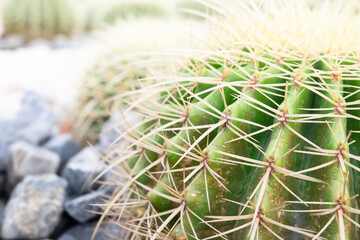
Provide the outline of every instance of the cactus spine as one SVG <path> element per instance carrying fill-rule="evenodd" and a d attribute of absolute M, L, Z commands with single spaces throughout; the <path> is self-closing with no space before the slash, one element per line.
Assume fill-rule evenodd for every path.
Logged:
<path fill-rule="evenodd" d="M 138 97 L 129 108 L 138 108 L 145 116 L 142 126 L 134 126 L 121 136 L 129 140 L 129 147 L 119 155 L 108 169 L 121 168 L 125 173 L 125 179 L 108 203 L 100 220 L 114 216 L 118 219 L 125 211 L 134 218 L 121 225 L 132 232 L 132 237 L 152 239 L 333 239 L 359 239 L 359 195 L 358 176 L 360 171 L 358 146 L 360 122 L 359 107 L 360 66 L 357 34 L 347 25 L 358 16 L 349 7 L 337 13 L 331 4 L 319 10 L 319 6 L 311 6 L 306 2 L 300 4 L 282 3 L 274 14 L 265 3 L 258 8 L 252 4 L 246 5 L 233 1 L 221 7 L 209 0 L 206 6 L 225 14 L 225 19 L 231 19 L 228 26 L 238 26 L 224 31 L 232 34 L 229 45 L 222 43 L 221 49 L 191 61 L 179 71 L 179 76 L 137 91 Z M 334 19 L 324 31 L 315 31 L 313 22 L 330 16 Z M 313 40 L 331 34 L 335 37 L 329 42 Z M 237 23 L 235 12 L 245 12 Z M 300 23 L 305 24 L 304 28 L 296 28 Z M 281 31 L 274 30 L 274 24 L 279 27 Z M 232 13 L 234 18 L 227 17 Z"/>

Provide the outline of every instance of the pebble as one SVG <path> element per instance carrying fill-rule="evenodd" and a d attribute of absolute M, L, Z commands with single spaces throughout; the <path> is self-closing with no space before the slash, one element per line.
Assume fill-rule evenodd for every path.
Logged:
<path fill-rule="evenodd" d="M 7 163 L 9 152 L 9 146 L 20 139 L 33 144 L 38 145 L 53 135 L 57 130 L 56 123 L 57 125 L 57 118 L 53 111 L 52 111 L 50 103 L 45 99 L 33 91 L 27 91 L 24 96 L 21 103 L 20 109 L 14 118 L 4 119 L 0 119 L 0 172 L 5 170 Z"/>
<path fill-rule="evenodd" d="M 6 188 L 6 174 L 4 173 L 0 173 L 0 194 L 1 196 L 4 192 L 5 194 Z"/>
<path fill-rule="evenodd" d="M 96 225 L 96 223 L 88 223 L 86 224 L 82 224 L 71 228 L 63 234 L 57 239 L 60 240 L 87 240 L 91 239 L 93 233 Z M 128 239 L 126 238 L 127 234 L 127 231 L 120 227 L 114 224 L 110 224 L 112 225 L 102 225 L 95 236 L 94 240 L 120 239 Z M 107 233 L 112 235 L 110 236 L 108 235 L 104 232 L 109 232 Z"/>
<path fill-rule="evenodd" d="M 6 37 L 8 38 L 1 39 L 0 44 L 0 49 L 15 49 L 20 47 L 23 46 L 24 42 L 23 38 L 19 35 L 14 35 L 10 36 Z"/>
<path fill-rule="evenodd" d="M 5 213 L 4 222 L 2 230 L 2 237 L 5 239 L 36 239 L 48 237 L 56 227 L 60 220 L 63 209 L 63 204 L 67 182 L 63 179 L 53 174 L 44 174 L 46 175 L 34 176 L 26 176 L 23 181 L 18 184 L 12 193 L 10 199 L 5 208 Z"/>
<path fill-rule="evenodd" d="M 119 140 L 115 143 L 117 144 L 121 143 L 124 139 L 118 139 L 121 134 L 124 130 L 124 129 L 129 130 L 130 126 L 134 126 L 139 123 L 141 122 L 142 118 L 140 114 L 134 111 L 129 111 L 127 112 L 114 112 L 109 119 L 104 125 L 102 129 L 101 133 L 99 137 L 99 141 L 98 146 L 103 150 L 108 150 L 109 146 L 117 140 Z"/>
<path fill-rule="evenodd" d="M 4 217 L 5 205 L 5 201 L 1 199 L 0 200 L 0 235 L 1 237 L 2 228 Z"/>
<path fill-rule="evenodd" d="M 8 183 L 10 189 L 24 177 L 30 175 L 39 175 L 49 173 L 56 173 L 58 169 L 60 162 L 60 157 L 55 153 L 45 149 L 35 146 L 23 141 L 16 141 L 10 148 L 10 157 L 8 161 L 7 173 L 7 177 Z"/>
<path fill-rule="evenodd" d="M 64 166 L 68 160 L 78 152 L 79 152 L 80 148 L 79 144 L 75 141 L 71 134 L 67 133 L 69 134 L 63 134 L 57 135 L 49 140 L 49 141 L 45 143 L 44 148 L 56 153 L 60 156 L 61 162 L 60 166 Z"/>
<path fill-rule="evenodd" d="M 74 219 L 73 219 L 64 211 L 61 217 L 61 219 L 60 221 L 49 237 L 49 239 L 55 240 L 56 239 L 57 239 L 65 232 L 70 228 L 78 224 Z"/>
<path fill-rule="evenodd" d="M 0 133 L 1 131 L 0 138 L 0 172 L 5 171 L 8 157 L 9 153 L 9 148 L 11 144 L 15 141 L 15 137 L 16 129 L 15 119 L 0 119 Z"/>
<path fill-rule="evenodd" d="M 71 199 L 65 202 L 65 209 L 68 214 L 77 221 L 81 223 L 84 223 L 98 216 L 100 215 L 92 212 L 100 212 L 102 208 L 98 206 L 94 206 L 94 204 L 99 204 L 103 203 L 103 199 L 106 193 L 106 191 L 95 191 L 97 192 L 93 192 L 82 195 L 73 199 Z"/>
<path fill-rule="evenodd" d="M 67 180 L 70 183 L 69 188 L 69 195 L 78 195 L 82 194 L 87 193 L 98 188 L 100 184 L 90 184 L 104 169 L 103 163 L 102 163 L 98 154 L 90 147 L 86 147 L 81 151 L 71 158 L 65 166 L 61 174 L 61 176 Z M 104 180 L 105 176 L 99 179 L 100 180 Z"/>
<path fill-rule="evenodd" d="M 16 139 L 21 139 L 33 144 L 38 145 L 50 138 L 57 130 L 57 118 L 50 105 L 49 101 L 32 91 L 27 91 L 25 95 L 22 100 L 20 109 L 17 114 L 15 119 L 16 123 Z"/>

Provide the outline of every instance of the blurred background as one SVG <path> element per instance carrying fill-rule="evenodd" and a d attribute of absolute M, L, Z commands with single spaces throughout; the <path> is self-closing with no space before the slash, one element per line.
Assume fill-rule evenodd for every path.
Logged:
<path fill-rule="evenodd" d="M 120 70 L 126 62 L 135 61 L 133 53 L 148 51 L 158 52 L 163 49 L 188 47 L 195 42 L 188 41 L 189 29 L 202 21 L 202 17 L 190 11 L 206 12 L 206 8 L 200 3 L 190 0 L 104 0 L 100 1 L 92 0 L 0 0 L 0 36 L 0 117 L 10 116 L 17 111 L 21 97 L 26 90 L 33 90 L 50 99 L 57 108 L 69 110 L 75 103 L 83 89 L 102 81 L 108 81 L 112 76 L 106 71 L 113 67 L 117 67 L 113 75 L 129 74 L 129 68 Z"/>
<path fill-rule="evenodd" d="M 117 99 L 118 94 L 137 89 L 151 82 L 151 71 L 167 72 L 176 71 L 182 62 L 187 49 L 201 49 L 209 44 L 204 26 L 207 8 L 197 1 L 189 0 L 23 0 L 0 0 L 0 238 L 9 239 L 34 239 L 45 238 L 66 240 L 71 239 L 89 239 L 96 223 L 100 209 L 90 206 L 101 202 L 101 199 L 112 190 L 98 190 L 99 185 L 87 187 L 87 183 L 104 169 L 101 156 L 106 154 L 107 147 L 118 137 L 118 133 L 113 131 L 114 117 L 124 106 L 125 99 Z M 128 116 L 134 125 L 140 121 L 138 116 Z M 106 176 L 103 180 L 109 181 L 110 177 Z M 109 239 L 101 236 L 97 239 Z"/>

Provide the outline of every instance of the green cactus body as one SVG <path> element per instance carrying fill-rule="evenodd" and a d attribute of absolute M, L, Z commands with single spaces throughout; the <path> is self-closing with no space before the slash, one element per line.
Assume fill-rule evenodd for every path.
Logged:
<path fill-rule="evenodd" d="M 257 158 L 259 155 L 257 148 L 250 142 L 243 140 L 237 140 L 227 144 L 223 144 L 227 141 L 239 138 L 233 128 L 240 129 L 247 134 L 261 129 L 257 126 L 235 120 L 238 119 L 246 119 L 249 115 L 253 118 L 255 123 L 263 126 L 269 123 L 271 118 L 259 110 L 255 110 L 241 98 L 229 106 L 230 116 L 229 120 L 220 127 L 218 135 L 205 150 L 206 154 L 206 167 L 199 174 L 186 192 L 187 207 L 193 209 L 196 215 L 202 218 L 207 215 L 229 215 L 234 212 L 238 212 L 238 207 L 232 203 L 224 201 L 223 199 L 231 199 L 235 201 L 240 201 L 248 183 L 245 180 L 247 175 L 247 168 L 241 165 L 236 166 L 223 164 L 221 161 L 236 161 L 236 157 L 231 156 L 242 156 L 246 158 Z M 279 74 L 285 71 L 274 68 L 269 68 L 264 74 L 257 77 L 258 84 L 275 84 L 284 82 L 284 78 L 268 78 L 268 73 Z M 193 226 L 197 229 L 196 233 L 199 238 L 209 237 L 214 234 L 213 230 L 201 222 L 195 216 L 191 220 Z M 248 98 L 265 103 L 274 108 L 274 103 L 267 99 L 260 92 L 254 91 L 251 87 L 244 92 Z M 214 225 L 217 230 L 222 231 L 230 230 L 231 224 L 224 222 L 219 222 Z M 263 144 L 266 144 L 269 134 L 270 133 L 266 132 L 255 137 Z M 216 178 L 207 171 L 214 171 L 220 176 L 227 175 L 227 179 Z M 280 103 L 282 99 L 281 97 L 274 97 L 274 102 Z M 191 227 L 185 222 L 185 230 L 191 232 Z M 219 190 L 219 181 L 227 188 L 221 187 Z M 208 202 L 208 199 L 216 199 L 216 201 Z"/>
<path fill-rule="evenodd" d="M 57 35 L 70 35 L 74 28 L 74 13 L 70 4 L 65 0 L 11 0 L 5 3 L 3 18 L 4 24 L 4 35 L 7 36 L 15 34 L 22 35 L 26 41 L 29 41 L 41 38 L 46 39 L 52 39 Z"/>
<path fill-rule="evenodd" d="M 350 193 L 350 184 L 346 179 L 349 174 L 349 166 L 345 164 L 350 161 L 344 152 L 349 152 L 346 138 L 347 134 L 346 129 L 347 129 L 346 118 L 325 118 L 326 124 L 314 124 L 312 133 L 308 138 L 321 148 L 330 151 L 336 151 L 338 152 L 324 154 L 319 156 L 314 155 L 310 156 L 311 167 L 314 167 L 334 161 L 334 163 L 326 167 L 312 172 L 311 176 L 321 179 L 327 184 L 310 185 L 310 191 L 315 198 L 320 199 L 324 202 L 331 202 L 340 205 L 339 210 L 324 216 L 313 216 L 311 221 L 307 220 L 307 224 L 311 222 L 313 226 L 307 226 L 319 232 L 327 222 L 336 216 L 336 220 L 328 227 L 322 236 L 328 239 L 338 239 L 339 227 L 342 224 L 344 229 L 341 234 L 347 239 L 352 239 L 350 222 L 342 216 L 342 205 L 349 205 Z M 343 100 L 343 81 L 341 75 L 331 74 L 326 73 L 320 77 L 324 82 L 328 83 L 329 89 L 325 94 L 329 99 L 337 103 L 340 102 L 345 103 Z M 329 109 L 334 108 L 333 113 L 341 115 L 342 107 L 338 108 L 332 104 L 326 99 L 317 95 L 315 100 L 314 109 Z M 324 60 L 318 66 L 320 70 L 325 72 L 334 71 L 336 65 L 332 61 Z M 313 209 L 326 208 L 333 208 L 333 205 L 328 205 L 312 206 Z M 319 112 L 322 113 L 329 113 L 329 110 Z M 340 225 L 339 221 L 343 221 Z"/>
<path fill-rule="evenodd" d="M 231 96 L 230 91 L 234 92 L 235 91 L 225 87 L 215 91 L 205 97 L 203 102 L 198 99 L 194 99 L 194 104 L 187 113 L 186 118 L 186 125 L 190 126 L 193 125 L 203 125 L 214 124 L 219 118 L 214 111 L 218 110 L 219 112 L 223 111 L 226 105 L 235 100 Z M 202 135 L 207 137 L 200 141 L 199 141 L 198 145 L 203 147 L 207 141 L 211 140 L 216 131 L 219 126 L 214 125 L 214 127 L 208 128 L 213 130 L 209 133 L 206 133 L 206 128 L 198 130 L 182 130 L 165 144 L 167 152 L 167 159 L 169 162 L 170 166 L 177 164 L 181 156 L 181 151 L 184 152 L 188 147 L 188 143 L 183 139 L 189 139 L 193 145 L 195 141 L 190 139 L 198 139 Z M 230 75 L 223 74 L 219 79 L 225 79 L 225 82 L 238 81 L 242 81 L 244 77 L 244 73 L 251 72 L 254 66 L 252 63 L 251 65 L 247 66 L 238 73 L 234 73 Z M 149 198 L 156 209 L 158 205 L 164 206 L 163 201 L 167 200 L 163 198 L 159 198 L 153 194 L 149 193 Z M 182 176 L 182 172 L 172 174 L 173 180 L 178 183 L 177 188 L 181 188 L 180 180 Z M 176 167 L 180 168 L 193 165 L 192 161 L 187 161 L 183 164 Z M 167 190 L 161 186 L 157 186 L 158 190 L 165 194 L 169 194 Z M 199 117 L 199 112 L 204 111 L 203 110 L 210 113 L 204 116 Z M 223 103 L 222 96 L 230 96 Z M 168 202 L 168 208 L 174 205 L 170 202 Z M 195 94 L 199 89 L 200 88 L 195 88 Z M 169 178 L 169 176 L 165 176 L 164 178 Z M 240 75 L 242 71 L 243 75 Z"/>
<path fill-rule="evenodd" d="M 197 126 L 213 124 L 217 122 L 220 116 L 216 115 L 223 111 L 226 105 L 229 105 L 235 100 L 232 95 L 235 91 L 227 87 L 223 87 L 225 88 L 216 89 L 209 95 L 204 98 L 204 100 L 197 103 L 189 109 L 188 116 L 187 116 L 189 124 Z M 171 166 L 177 165 L 178 162 L 182 155 L 181 149 L 188 149 L 188 143 L 183 139 L 189 139 L 190 143 L 194 145 L 194 138 L 198 140 L 200 136 L 203 136 L 203 139 L 201 141 L 197 140 L 199 143 L 199 145 L 202 149 L 207 140 L 204 136 L 207 137 L 203 133 L 207 131 L 205 127 L 204 129 L 185 130 L 181 131 L 178 135 L 166 143 L 166 147 L 168 152 L 168 158 Z M 223 77 L 225 80 L 225 82 L 229 81 L 240 81 L 244 80 L 245 76 L 254 69 L 254 64 L 249 64 L 251 65 L 245 67 L 241 72 L 243 75 L 235 75 L 228 76 L 225 72 Z M 219 126 L 214 125 L 212 128 L 210 139 L 213 139 L 216 133 L 215 129 Z M 207 113 L 204 115 L 201 113 L 203 112 Z M 181 147 L 179 150 L 179 145 Z"/>
<path fill-rule="evenodd" d="M 306 143 L 299 136 L 306 136 L 306 125 L 292 120 L 296 119 L 296 114 L 307 114 L 307 111 L 301 110 L 303 108 L 311 108 L 313 100 L 313 93 L 309 90 L 296 84 L 305 80 L 303 74 L 309 74 L 309 69 L 294 71 L 293 81 L 287 84 L 287 93 L 283 103 L 278 109 L 279 115 L 273 124 L 277 124 L 273 131 L 263 159 L 266 164 L 263 169 L 259 169 L 253 178 L 262 181 L 261 190 L 256 195 L 253 203 L 256 207 L 256 214 L 262 213 L 266 217 L 285 224 L 295 224 L 299 222 L 295 215 L 283 212 L 271 211 L 283 206 L 285 202 L 291 199 L 296 200 L 300 192 L 289 191 L 288 189 L 299 189 L 295 186 L 302 183 L 293 177 L 287 177 L 281 169 L 293 169 L 300 172 L 302 165 L 302 160 L 300 155 L 290 149 L 296 149 L 298 145 Z M 264 239 L 271 237 L 271 233 L 262 227 L 259 236 Z M 282 233 L 283 237 L 289 234 L 285 228 L 273 226 L 272 230 Z M 249 188 L 250 193 L 254 194 L 253 190 L 257 187 L 253 182 Z M 246 238 L 247 234 L 253 234 L 243 230 L 242 237 Z M 258 224 L 262 224 L 260 216 Z M 258 219 L 254 218 L 254 222 Z"/>
<path fill-rule="evenodd" d="M 346 111 L 353 117 L 347 118 L 347 126 L 353 131 L 350 137 L 349 142 L 356 141 L 349 146 L 352 156 L 350 159 L 350 163 L 354 166 L 360 169 L 360 164 L 359 160 L 356 156 L 360 156 L 360 149 L 357 145 L 360 141 L 360 122 L 358 119 L 360 116 L 360 109 L 355 109 Z M 349 102 L 354 102 L 360 99 L 360 93 L 358 92 L 360 88 L 360 82 L 355 79 L 347 80 L 345 77 L 344 81 L 345 87 L 344 86 L 345 92 L 355 93 L 346 100 Z M 358 170 L 351 168 L 350 171 L 350 180 L 351 178 L 350 186 L 350 190 L 351 196 L 353 196 L 360 193 L 360 175 Z M 359 61 L 358 58 L 352 58 L 348 64 L 349 68 L 345 70 L 345 75 L 351 75 L 351 70 L 356 70 L 359 65 Z M 351 201 L 351 205 L 358 209 L 360 208 L 359 202 L 356 198 Z M 360 232 L 358 228 L 354 228 L 354 236 L 360 236 Z M 353 214 L 352 218 L 359 222 L 359 215 Z M 355 239 L 359 239 L 359 237 Z"/>
<path fill-rule="evenodd" d="M 109 202 L 99 224 L 107 217 L 111 219 L 118 203 L 121 207 L 121 213 L 128 211 L 133 213 L 142 208 L 125 227 L 131 230 L 133 238 L 190 240 L 195 239 L 338 239 L 342 240 L 359 239 L 360 215 L 359 203 L 360 141 L 360 68 L 355 45 L 335 45 L 344 40 L 338 31 L 339 41 L 327 42 L 317 45 L 312 37 L 307 39 L 312 47 L 301 47 L 304 42 L 297 40 L 308 33 L 291 25 L 281 41 L 277 41 L 275 30 L 262 23 L 266 19 L 280 25 L 285 21 L 261 5 L 256 11 L 251 9 L 255 5 L 236 5 L 245 12 L 254 11 L 253 20 L 246 28 L 241 28 L 248 18 L 241 18 L 239 32 L 243 41 L 234 42 L 195 60 L 188 60 L 187 66 L 180 68 L 178 80 L 155 83 L 154 88 L 139 89 L 136 94 L 144 94 L 155 89 L 159 94 L 153 99 L 131 105 L 145 115 L 144 125 L 130 133 L 130 146 L 121 155 L 121 165 L 127 173 L 124 177 L 128 180 Z M 295 22 L 299 21 L 293 14 L 305 23 L 308 16 L 316 17 L 316 5 L 304 5 L 301 12 L 285 4 L 286 8 L 279 12 Z M 217 9 L 214 1 L 206 1 L 207 7 Z M 261 11 L 267 12 L 266 18 L 261 15 Z M 232 5 L 223 12 L 231 12 Z M 134 202 L 142 207 L 133 207 Z M 309 22 L 310 30 L 314 24 Z M 252 31 L 253 25 L 259 27 Z M 260 31 L 260 37 L 254 37 Z M 234 19 L 226 15 L 226 19 Z M 284 29 L 279 27 L 281 34 Z"/>

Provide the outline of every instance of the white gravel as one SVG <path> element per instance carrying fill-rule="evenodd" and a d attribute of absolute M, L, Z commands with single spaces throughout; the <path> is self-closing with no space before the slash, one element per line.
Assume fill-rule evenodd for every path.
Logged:
<path fill-rule="evenodd" d="M 69 108 L 74 101 L 75 97 L 84 74 L 89 66 L 94 61 L 95 47 L 90 40 L 78 47 L 72 47 L 74 46 L 53 49 L 44 43 L 38 44 L 34 46 L 12 50 L 0 50 L 0 118 L 9 117 L 16 113 L 23 94 L 27 90 L 34 90 L 50 100 L 54 105 L 56 109 L 62 110 Z"/>

